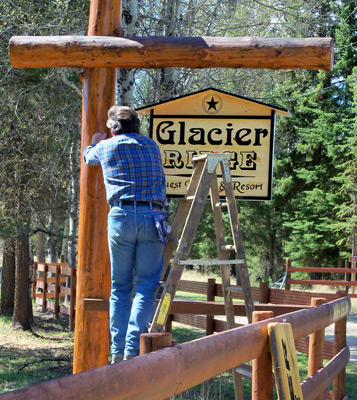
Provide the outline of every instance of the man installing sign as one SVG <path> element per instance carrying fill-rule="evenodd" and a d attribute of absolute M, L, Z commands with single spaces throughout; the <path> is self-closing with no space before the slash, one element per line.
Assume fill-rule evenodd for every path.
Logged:
<path fill-rule="evenodd" d="M 109 109 L 107 125 L 113 135 L 109 140 L 106 133 L 94 133 L 91 145 L 84 150 L 85 164 L 102 166 L 107 198 L 110 208 L 108 219 L 108 238 L 111 268 L 112 286 L 110 300 L 110 322 L 112 363 L 131 358 L 139 355 L 140 335 L 147 331 L 155 311 L 155 296 L 163 266 L 163 254 L 165 241 L 167 216 L 163 209 L 166 199 L 165 180 L 159 148 L 153 140 L 140 134 L 140 121 L 135 111 L 126 106 L 114 106 Z M 135 296 L 132 301 L 132 293 L 134 286 L 134 271 L 136 271 Z"/>

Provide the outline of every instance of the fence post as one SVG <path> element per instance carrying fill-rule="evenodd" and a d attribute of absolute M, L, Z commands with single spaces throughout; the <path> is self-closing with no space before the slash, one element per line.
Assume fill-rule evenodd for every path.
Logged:
<path fill-rule="evenodd" d="M 60 287 L 60 283 L 61 269 L 59 265 L 56 265 L 55 282 L 55 310 L 54 315 L 55 319 L 58 319 L 59 317 L 59 310 L 60 306 L 59 303 Z"/>
<path fill-rule="evenodd" d="M 173 316 L 172 314 L 169 314 L 167 318 L 167 320 L 165 326 L 165 332 L 172 332 L 172 328 Z"/>
<path fill-rule="evenodd" d="M 346 337 L 347 317 L 344 317 L 335 323 L 335 328 L 334 335 L 335 333 L 336 354 L 343 349 L 346 345 Z M 334 400 L 340 400 L 344 398 L 345 394 L 345 383 L 346 369 L 344 368 L 341 372 L 333 381 L 333 396 Z M 336 299 L 341 298 L 347 296 L 347 292 L 342 290 L 338 290 L 336 294 Z"/>
<path fill-rule="evenodd" d="M 140 335 L 140 355 L 142 355 L 168 347 L 172 347 L 172 332 L 164 332 L 162 333 L 148 333 Z M 170 400 L 169 398 L 164 400 Z"/>
<path fill-rule="evenodd" d="M 352 273 L 351 276 L 351 281 L 356 282 L 356 273 Z M 351 268 L 355 268 L 357 267 L 357 263 L 355 262 L 351 262 Z M 357 287 L 353 286 L 352 287 L 352 294 L 355 294 L 355 288 Z"/>
<path fill-rule="evenodd" d="M 75 267 L 71 266 L 70 269 L 70 298 L 69 315 L 70 313 L 69 320 L 69 327 L 70 331 L 73 331 L 74 329 L 75 308 L 75 303 L 76 283 L 76 271 Z"/>
<path fill-rule="evenodd" d="M 216 282 L 216 278 L 209 278 L 207 282 L 207 301 L 215 301 Z M 211 316 L 207 315 L 206 318 L 206 336 L 210 335 L 214 333 L 214 316 Z"/>
<path fill-rule="evenodd" d="M 35 300 L 36 298 L 36 292 L 37 278 L 38 264 L 36 261 L 34 264 L 34 271 L 32 287 L 32 300 Z"/>
<path fill-rule="evenodd" d="M 44 312 L 46 311 L 47 301 L 47 284 L 48 266 L 46 262 L 44 265 L 43 284 L 42 304 L 42 308 L 41 311 Z"/>
<path fill-rule="evenodd" d="M 291 266 L 291 259 L 286 259 L 285 262 L 286 275 L 285 290 L 290 290 L 290 283 L 287 281 L 291 279 L 291 275 L 289 271 L 289 269 Z"/>
<path fill-rule="evenodd" d="M 172 332 L 163 332 L 161 333 L 149 333 L 141 334 L 140 339 L 140 355 L 143 355 L 155 351 L 168 347 L 172 347 Z"/>
<path fill-rule="evenodd" d="M 325 328 L 315 332 L 310 335 L 309 340 L 308 363 L 308 376 L 311 376 L 321 368 L 323 367 L 323 356 L 324 346 Z M 326 298 L 311 298 L 311 306 L 314 307 L 322 304 L 326 302 Z M 315 400 L 321 400 L 321 394 L 314 399 Z"/>
<path fill-rule="evenodd" d="M 272 360 L 271 354 L 269 346 L 269 339 L 267 339 L 266 348 L 259 357 L 253 360 L 252 365 L 252 400 L 273 400 L 273 383 Z M 273 311 L 257 311 L 253 313 L 252 323 L 254 323 L 274 317 Z"/>
<path fill-rule="evenodd" d="M 345 260 L 345 269 L 346 269 L 350 268 L 350 264 L 348 260 Z M 347 273 L 343 274 L 345 275 L 345 281 L 348 281 L 349 280 L 348 277 L 349 274 Z M 346 291 L 350 290 L 349 289 L 349 286 L 346 286 Z"/>
<path fill-rule="evenodd" d="M 269 283 L 267 282 L 260 282 L 259 287 L 260 291 L 259 292 L 259 303 L 268 304 L 269 302 Z"/>

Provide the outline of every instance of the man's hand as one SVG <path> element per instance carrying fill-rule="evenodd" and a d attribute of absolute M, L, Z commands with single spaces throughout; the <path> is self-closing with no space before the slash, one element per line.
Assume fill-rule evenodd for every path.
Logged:
<path fill-rule="evenodd" d="M 95 133 L 92 138 L 92 144 L 98 144 L 100 141 L 105 140 L 108 138 L 106 133 Z"/>

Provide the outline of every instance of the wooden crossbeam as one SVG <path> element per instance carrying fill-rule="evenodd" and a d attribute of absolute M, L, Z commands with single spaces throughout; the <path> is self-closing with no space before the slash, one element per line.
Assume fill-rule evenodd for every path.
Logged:
<path fill-rule="evenodd" d="M 11 64 L 16 68 L 63 67 L 88 68 L 110 67 L 115 68 L 156 68 L 175 67 L 198 68 L 256 68 L 279 69 L 318 69 L 330 71 L 333 65 L 333 43 L 331 38 L 270 38 L 248 37 L 127 37 L 95 36 L 40 36 L 36 37 L 26 36 L 13 36 L 10 41 L 9 48 Z"/>

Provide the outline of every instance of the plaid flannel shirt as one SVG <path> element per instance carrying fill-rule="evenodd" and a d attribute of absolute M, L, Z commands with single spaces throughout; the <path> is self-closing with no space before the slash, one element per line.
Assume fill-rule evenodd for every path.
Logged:
<path fill-rule="evenodd" d="M 102 167 L 107 198 L 108 203 L 119 200 L 129 200 L 155 202 L 164 204 L 166 197 L 166 185 L 159 148 L 153 140 L 137 133 L 126 133 L 117 135 L 109 139 L 101 141 L 97 144 L 86 147 L 83 154 L 85 163 L 91 165 L 101 165 Z"/>

